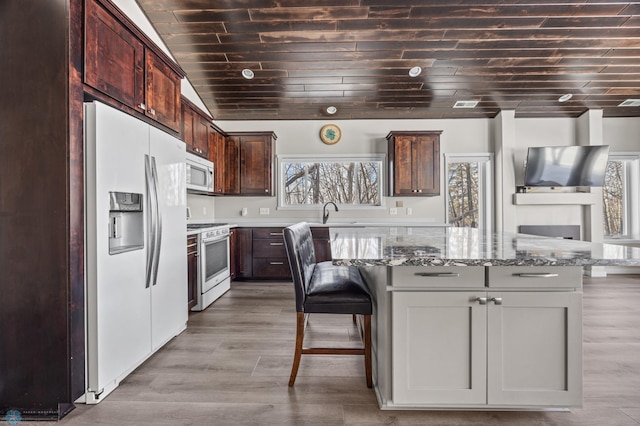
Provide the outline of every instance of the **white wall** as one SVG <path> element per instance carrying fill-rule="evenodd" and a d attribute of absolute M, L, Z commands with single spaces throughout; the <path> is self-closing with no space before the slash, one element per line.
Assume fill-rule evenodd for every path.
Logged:
<path fill-rule="evenodd" d="M 440 153 L 483 152 L 490 152 L 489 119 L 459 119 L 457 120 L 343 120 L 313 121 L 309 120 L 293 121 L 216 121 L 216 124 L 226 131 L 273 131 L 277 134 L 276 155 L 293 155 L 304 154 L 333 155 L 387 153 L 387 135 L 390 131 L 409 130 L 442 130 Z M 445 217 L 444 188 L 444 172 L 441 155 L 441 195 L 434 197 L 384 197 L 385 209 L 344 209 L 330 216 L 336 220 L 345 219 L 379 218 L 405 220 L 420 220 L 431 222 L 444 223 Z M 248 210 L 248 218 L 258 217 L 262 219 L 295 218 L 316 221 L 321 218 L 320 208 L 311 211 L 277 210 L 277 197 L 233 197 L 226 196 L 215 198 L 216 218 L 240 218 L 240 210 L 245 206 Z M 329 122 L 337 124 L 342 130 L 342 139 L 336 145 L 327 145 L 321 142 L 319 135 L 321 127 Z M 398 209 L 397 217 L 389 215 L 388 207 L 395 207 L 397 201 L 402 201 L 404 206 Z M 268 217 L 259 215 L 259 207 L 268 207 L 271 213 Z M 412 217 L 406 215 L 406 207 L 411 207 L 413 211 Z"/>
<path fill-rule="evenodd" d="M 603 131 L 604 135 L 603 140 L 604 144 L 610 145 L 610 152 L 640 152 L 640 118 L 603 118 Z"/>

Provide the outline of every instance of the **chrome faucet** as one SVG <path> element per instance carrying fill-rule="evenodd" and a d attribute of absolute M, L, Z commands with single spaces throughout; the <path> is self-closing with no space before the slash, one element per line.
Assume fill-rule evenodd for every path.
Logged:
<path fill-rule="evenodd" d="M 327 207 L 330 203 L 331 204 L 334 206 L 336 212 L 338 212 L 339 211 L 337 205 L 333 202 L 328 202 L 324 204 L 323 209 L 323 224 L 326 224 L 328 220 L 329 216 L 329 210 L 328 212 Z"/>

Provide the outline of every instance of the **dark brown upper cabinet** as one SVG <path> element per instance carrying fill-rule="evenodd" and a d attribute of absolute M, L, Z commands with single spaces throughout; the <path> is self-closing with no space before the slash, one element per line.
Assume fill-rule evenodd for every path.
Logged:
<path fill-rule="evenodd" d="M 393 131 L 387 136 L 388 144 L 388 166 L 389 192 L 391 196 L 435 196 L 440 194 L 440 135 L 443 131 Z"/>
<path fill-rule="evenodd" d="M 211 120 L 189 101 L 182 97 L 182 127 L 181 132 L 182 138 L 186 145 L 188 151 L 209 160 L 210 150 L 209 136 Z"/>
<path fill-rule="evenodd" d="M 174 73 L 169 66 L 154 53 L 148 49 L 145 51 L 146 63 L 146 115 L 174 130 L 180 130 L 181 112 L 181 80 L 180 76 Z"/>
<path fill-rule="evenodd" d="M 180 131 L 181 114 L 180 89 L 181 79 L 184 75 L 183 71 L 151 42 L 141 31 L 108 0 L 86 0 L 85 18 L 84 83 L 101 93 L 175 131 Z"/>
<path fill-rule="evenodd" d="M 220 195 L 227 193 L 225 181 L 226 177 L 225 164 L 225 153 L 226 135 L 218 128 L 212 124 L 209 126 L 209 158 L 214 164 L 214 193 Z"/>
<path fill-rule="evenodd" d="M 275 151 L 275 143 L 276 137 L 273 132 L 243 132 L 241 133 L 228 133 L 225 156 L 225 178 L 237 185 L 233 186 L 227 185 L 228 195 L 266 196 L 275 196 L 275 177 L 274 173 Z"/>

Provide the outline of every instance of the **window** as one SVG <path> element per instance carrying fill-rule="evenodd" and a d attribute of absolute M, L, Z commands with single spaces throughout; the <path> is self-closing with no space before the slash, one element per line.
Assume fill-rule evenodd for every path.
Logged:
<path fill-rule="evenodd" d="M 279 157 L 280 175 L 279 184 L 281 188 L 279 203 L 279 207 L 315 208 L 331 201 L 341 206 L 378 207 L 382 205 L 382 195 L 383 185 L 382 175 L 384 156 L 378 156 L 334 157 Z"/>
<path fill-rule="evenodd" d="M 610 154 L 607 166 L 603 188 L 603 203 L 604 207 L 603 216 L 605 237 L 630 238 L 638 235 L 640 228 L 638 221 L 639 206 L 638 201 L 638 193 L 640 189 L 640 154 Z"/>
<path fill-rule="evenodd" d="M 447 178 L 446 185 L 446 212 L 447 222 L 453 226 L 478 228 L 491 233 L 492 215 L 491 201 L 492 197 L 492 154 L 445 154 L 445 158 Z"/>

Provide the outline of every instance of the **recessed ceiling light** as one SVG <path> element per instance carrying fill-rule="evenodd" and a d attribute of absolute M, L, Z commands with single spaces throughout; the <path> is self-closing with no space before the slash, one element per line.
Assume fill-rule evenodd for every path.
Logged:
<path fill-rule="evenodd" d="M 255 75 L 253 71 L 249 69 L 243 69 L 242 72 L 242 76 L 246 79 L 253 79 Z"/>
<path fill-rule="evenodd" d="M 571 99 L 573 95 L 570 93 L 569 93 L 562 95 L 559 99 L 558 97 L 558 102 L 565 102 Z"/>
<path fill-rule="evenodd" d="M 462 100 L 460 101 L 456 101 L 456 102 L 453 107 L 454 108 L 475 108 L 479 102 L 480 101 L 468 100 Z"/>
<path fill-rule="evenodd" d="M 412 77 L 416 77 L 420 75 L 422 71 L 422 68 L 418 66 L 414 66 L 416 67 L 412 67 L 409 71 L 409 76 Z"/>
<path fill-rule="evenodd" d="M 618 107 L 636 107 L 640 106 L 640 99 L 633 99 L 629 98 L 631 99 L 627 99 L 618 105 Z"/>
<path fill-rule="evenodd" d="M 336 113 L 337 112 L 337 108 L 334 106 L 328 106 L 326 109 L 326 113 L 332 115 Z"/>

